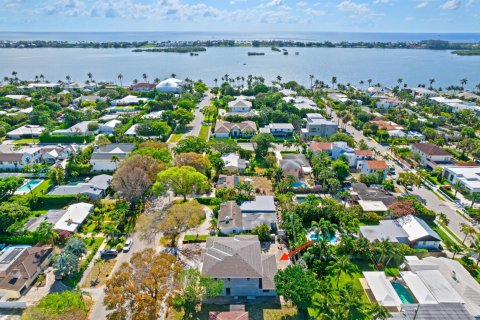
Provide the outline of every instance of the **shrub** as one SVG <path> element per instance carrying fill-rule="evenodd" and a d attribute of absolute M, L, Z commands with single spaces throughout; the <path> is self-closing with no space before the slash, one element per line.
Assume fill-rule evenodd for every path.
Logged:
<path fill-rule="evenodd" d="M 91 142 L 96 138 L 92 135 L 88 136 L 80 135 L 71 135 L 73 136 L 65 135 L 51 135 L 48 133 L 44 133 L 46 134 L 41 134 L 39 137 L 39 141 L 42 143 L 78 143 Z"/>

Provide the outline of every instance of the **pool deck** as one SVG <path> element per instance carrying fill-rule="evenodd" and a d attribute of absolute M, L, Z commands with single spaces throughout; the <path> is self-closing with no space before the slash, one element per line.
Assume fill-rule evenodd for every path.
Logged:
<path fill-rule="evenodd" d="M 41 184 L 44 180 L 40 179 L 29 179 L 13 193 L 16 195 L 24 195 L 29 193 Z M 25 191 L 19 190 L 21 189 L 27 185 L 32 181 L 33 181 L 36 180 L 40 181 L 39 183 L 35 184 L 32 188 Z"/>

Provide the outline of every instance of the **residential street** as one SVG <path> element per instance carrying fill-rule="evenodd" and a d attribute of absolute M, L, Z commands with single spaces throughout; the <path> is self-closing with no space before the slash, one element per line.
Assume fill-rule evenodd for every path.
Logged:
<path fill-rule="evenodd" d="M 211 104 L 211 100 L 212 100 L 214 96 L 208 91 L 207 91 L 204 98 L 199 102 L 194 112 L 195 119 L 187 126 L 187 130 L 183 137 L 194 136 L 198 136 L 203 122 L 204 116 L 202 112 L 203 107 L 208 106 Z"/>
<path fill-rule="evenodd" d="M 442 201 L 431 191 L 424 187 L 418 188 L 414 187 L 413 191 L 408 193 L 421 197 L 425 202 L 427 207 L 437 213 L 445 213 L 450 221 L 448 227 L 451 230 L 462 240 L 465 236 L 461 231 L 461 223 L 471 224 L 472 223 L 457 213 L 458 208 L 455 208 L 455 205 L 449 201 Z M 349 123 L 345 126 L 347 131 L 354 139 L 357 142 L 363 139 L 368 146 L 375 149 L 384 156 L 388 153 L 387 148 L 363 135 L 363 133 L 354 128 Z M 394 165 L 396 170 L 396 174 L 393 178 L 398 178 L 398 173 L 409 171 L 409 169 L 406 169 L 400 166 L 395 162 L 391 160 L 386 160 L 390 165 Z M 332 115 L 332 121 L 338 123 L 338 118 L 333 110 L 327 107 L 327 113 Z M 467 240 L 468 243 L 471 240 Z M 396 187 L 403 188 L 398 186 Z"/>

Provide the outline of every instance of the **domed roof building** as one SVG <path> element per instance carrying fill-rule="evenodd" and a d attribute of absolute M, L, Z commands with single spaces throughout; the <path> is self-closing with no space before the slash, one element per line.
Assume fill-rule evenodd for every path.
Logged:
<path fill-rule="evenodd" d="M 183 90 L 182 86 L 183 86 L 184 81 L 177 79 L 173 78 L 169 78 L 159 83 L 156 87 L 156 91 L 170 93 L 181 93 Z"/>

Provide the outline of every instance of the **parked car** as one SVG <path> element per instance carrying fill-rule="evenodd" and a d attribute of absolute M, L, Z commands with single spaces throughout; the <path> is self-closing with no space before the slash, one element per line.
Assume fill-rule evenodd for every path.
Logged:
<path fill-rule="evenodd" d="M 406 190 L 411 191 L 413 191 L 413 186 L 411 185 L 407 185 L 406 188 Z"/>
<path fill-rule="evenodd" d="M 128 252 L 131 248 L 133 244 L 133 240 L 132 239 L 128 239 L 125 243 L 124 247 L 123 248 L 123 252 Z"/>
<path fill-rule="evenodd" d="M 102 259 L 112 259 L 117 257 L 118 253 L 119 252 L 113 249 L 108 249 L 106 250 L 102 250 L 100 253 Z"/>
<path fill-rule="evenodd" d="M 161 251 L 175 256 L 178 256 L 178 249 L 174 247 L 167 247 Z"/>

